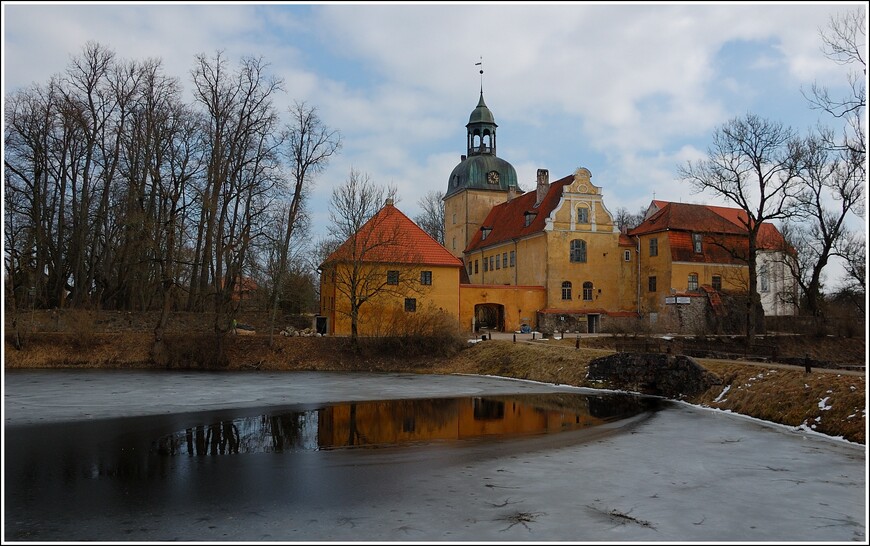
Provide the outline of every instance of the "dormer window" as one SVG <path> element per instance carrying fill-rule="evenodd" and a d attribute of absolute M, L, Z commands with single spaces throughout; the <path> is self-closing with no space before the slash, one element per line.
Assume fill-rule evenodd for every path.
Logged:
<path fill-rule="evenodd" d="M 486 240 L 493 228 L 484 226 L 482 228 L 481 226 L 482 237 L 481 235 L 481 240 Z"/>
<path fill-rule="evenodd" d="M 524 227 L 528 227 L 532 222 L 537 215 L 537 213 L 532 211 L 526 211 L 524 214 Z"/>
<path fill-rule="evenodd" d="M 693 233 L 692 236 L 693 248 L 695 253 L 702 253 L 702 235 L 699 233 Z"/>

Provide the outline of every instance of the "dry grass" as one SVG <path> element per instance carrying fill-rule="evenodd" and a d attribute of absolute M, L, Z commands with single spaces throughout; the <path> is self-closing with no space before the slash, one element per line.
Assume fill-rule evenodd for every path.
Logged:
<path fill-rule="evenodd" d="M 378 350 L 376 344 L 355 352 L 344 338 L 275 337 L 271 348 L 265 335 L 227 337 L 224 349 L 227 370 L 269 370 L 352 371 L 479 374 L 518 378 L 557 384 L 597 388 L 611 388 L 603 383 L 586 379 L 588 364 L 592 359 L 612 353 L 612 349 L 582 347 L 576 350 L 573 343 L 513 343 L 509 341 L 488 341 L 475 344 L 452 356 L 409 357 L 392 351 Z M 801 368 L 751 363 L 698 359 L 699 363 L 720 378 L 722 383 L 699 395 L 685 400 L 694 404 L 725 410 L 791 426 L 801 427 L 862 444 L 866 442 L 866 380 L 864 374 L 849 374 L 832 370 L 815 370 L 809 375 Z M 28 335 L 22 350 L 16 350 L 6 337 L 4 366 L 10 368 L 150 368 L 151 334 L 130 331 L 129 333 L 75 335 L 42 333 Z M 190 354 L 177 353 L 172 368 L 194 368 L 203 366 L 203 354 L 195 354 L 199 345 L 195 340 L 188 343 Z"/>

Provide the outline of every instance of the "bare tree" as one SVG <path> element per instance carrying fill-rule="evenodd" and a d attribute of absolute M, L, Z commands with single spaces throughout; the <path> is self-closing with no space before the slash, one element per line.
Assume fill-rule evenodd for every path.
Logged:
<path fill-rule="evenodd" d="M 444 222 L 445 211 L 443 198 L 445 197 L 443 191 L 432 190 L 423 195 L 418 202 L 421 212 L 414 220 L 420 227 L 441 244 L 444 245 Z"/>
<path fill-rule="evenodd" d="M 278 251 L 276 278 L 273 288 L 272 309 L 269 333 L 269 345 L 273 344 L 274 325 L 277 313 L 279 299 L 281 295 L 281 281 L 287 268 L 287 261 L 291 239 L 308 191 L 313 182 L 314 177 L 325 169 L 330 159 L 341 148 L 341 137 L 339 132 L 324 125 L 317 113 L 316 108 L 307 105 L 303 102 L 295 102 L 290 109 L 291 120 L 288 129 L 288 156 L 291 181 L 293 185 L 290 199 L 287 205 L 284 236 Z"/>
<path fill-rule="evenodd" d="M 407 255 L 414 252 L 403 244 L 404 236 L 395 220 L 382 206 L 394 198 L 396 189 L 376 186 L 367 175 L 352 169 L 347 181 L 332 192 L 330 214 L 332 227 L 331 236 L 343 242 L 321 266 L 322 275 L 326 275 L 338 295 L 345 299 L 349 306 L 341 311 L 350 318 L 352 343 L 356 345 L 359 334 L 360 308 L 379 296 L 406 293 L 419 287 L 412 281 L 414 276 L 407 268 L 398 275 L 391 277 L 384 266 L 389 263 L 413 263 L 413 256 Z"/>
<path fill-rule="evenodd" d="M 635 228 L 643 222 L 646 212 L 646 208 L 642 207 L 637 213 L 630 213 L 626 207 L 620 207 L 616 209 L 614 216 L 614 222 L 620 231 L 620 232 L 625 233 L 629 230 Z"/>
<path fill-rule="evenodd" d="M 808 312 L 813 316 L 820 316 L 822 309 L 822 274 L 840 243 L 847 235 L 846 222 L 848 215 L 863 203 L 863 166 L 859 166 L 849 159 L 850 152 L 844 149 L 836 150 L 829 147 L 830 132 L 825 131 L 819 136 L 811 136 L 804 139 L 800 165 L 800 177 L 802 188 L 798 195 L 800 215 L 786 222 L 783 227 L 788 237 L 788 247 L 782 249 L 785 256 L 791 255 L 793 249 L 797 254 L 797 260 L 786 259 L 785 263 L 790 269 L 802 292 L 802 300 Z"/>
<path fill-rule="evenodd" d="M 819 33 L 823 43 L 822 50 L 826 57 L 838 64 L 852 68 L 847 76 L 851 92 L 849 96 L 838 98 L 832 97 L 827 87 L 817 83 L 813 84 L 809 93 L 803 93 L 813 108 L 821 110 L 833 117 L 844 121 L 843 136 L 840 142 L 831 142 L 835 147 L 851 150 L 856 161 L 862 164 L 866 155 L 865 121 L 863 114 L 866 107 L 866 60 L 864 56 L 866 51 L 866 11 L 861 8 L 830 17 L 827 29 L 820 29 Z"/>
<path fill-rule="evenodd" d="M 744 117 L 732 119 L 717 129 L 712 136 L 713 142 L 707 153 L 707 158 L 696 162 L 690 161 L 679 169 L 679 176 L 698 192 L 710 190 L 734 204 L 746 215 L 740 219 L 748 238 L 748 264 L 749 284 L 747 318 L 747 340 L 751 346 L 754 341 L 761 304 L 757 288 L 756 260 L 759 246 L 759 233 L 764 222 L 786 219 L 795 214 L 799 181 L 798 172 L 801 147 L 793 130 L 750 113 Z"/>
<path fill-rule="evenodd" d="M 273 94 L 282 89 L 283 81 L 266 75 L 267 64 L 257 58 L 243 58 L 237 71 L 230 72 L 222 52 L 218 52 L 213 59 L 198 54 L 193 74 L 195 100 L 204 108 L 203 120 L 208 154 L 205 163 L 205 177 L 199 200 L 200 209 L 190 287 L 189 304 L 190 310 L 203 310 L 209 299 L 214 313 L 214 330 L 219 335 L 229 330 L 240 300 L 239 288 L 250 268 L 251 241 L 264 234 L 266 213 L 280 179 L 279 150 L 283 143 L 278 127 L 279 117 L 271 102 Z"/>

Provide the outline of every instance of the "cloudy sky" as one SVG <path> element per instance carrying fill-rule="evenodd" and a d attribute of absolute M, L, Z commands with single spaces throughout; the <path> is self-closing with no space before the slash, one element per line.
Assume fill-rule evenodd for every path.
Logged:
<path fill-rule="evenodd" d="M 413 218 L 419 211 L 418 199 L 430 190 L 446 191 L 449 174 L 465 151 L 465 125 L 478 100 L 481 78 L 475 63 L 483 61 L 483 94 L 498 123 L 498 155 L 515 165 L 521 188 L 532 189 L 537 168 L 548 168 L 552 181 L 572 173 L 578 166 L 590 169 L 610 211 L 623 207 L 634 213 L 654 199 L 724 204 L 711 195 L 695 194 L 676 178 L 677 167 L 703 155 L 717 126 L 748 111 L 807 132 L 819 118 L 800 93 L 816 82 L 829 87 L 834 97 L 846 93 L 846 69 L 823 57 L 819 35 L 833 16 L 851 8 L 867 9 L 865 3 L 607 4 L 579 3 L 254 4 L 244 3 L 56 4 L 3 2 L 3 95 L 62 72 L 89 39 L 111 48 L 122 59 L 162 58 L 167 73 L 180 78 L 189 92 L 194 55 L 222 50 L 233 63 L 244 56 L 262 57 L 285 83 L 286 93 L 279 99 L 282 112 L 296 99 L 315 104 L 325 124 L 342 132 L 344 148 L 319 178 L 310 205 L 315 224 L 325 230 L 331 189 L 346 180 L 351 167 L 368 174 L 376 183 L 398 187 L 400 209 Z"/>

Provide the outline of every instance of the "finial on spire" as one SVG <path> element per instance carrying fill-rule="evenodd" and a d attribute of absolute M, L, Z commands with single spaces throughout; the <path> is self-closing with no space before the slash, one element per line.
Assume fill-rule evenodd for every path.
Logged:
<path fill-rule="evenodd" d="M 482 93 L 482 81 L 484 70 L 483 72 L 482 60 L 482 56 L 480 56 L 480 62 L 476 63 L 475 62 L 475 66 L 480 66 L 480 71 L 479 69 L 480 77 L 480 85 L 481 95 Z"/>

